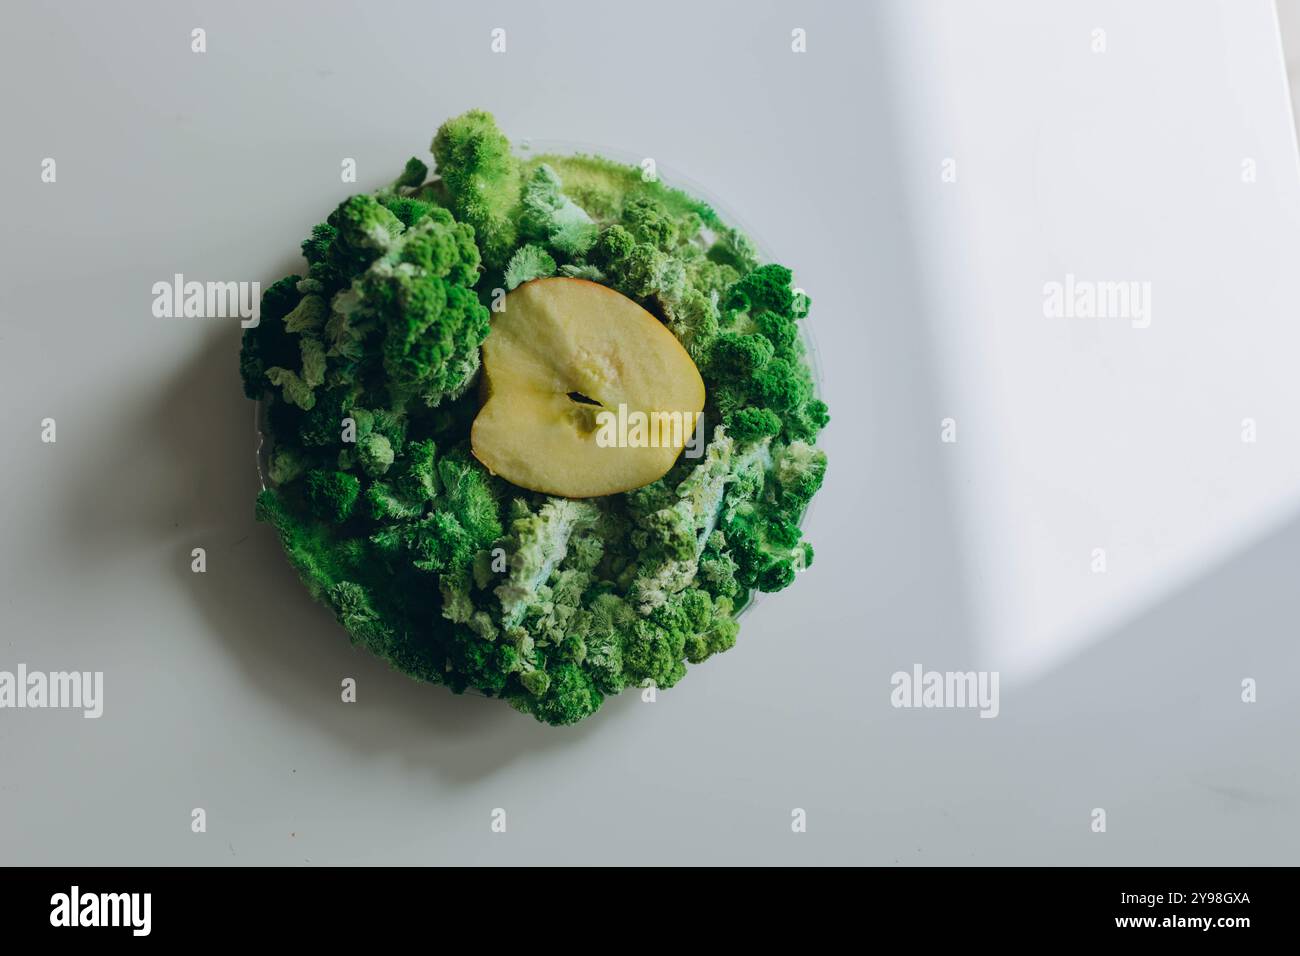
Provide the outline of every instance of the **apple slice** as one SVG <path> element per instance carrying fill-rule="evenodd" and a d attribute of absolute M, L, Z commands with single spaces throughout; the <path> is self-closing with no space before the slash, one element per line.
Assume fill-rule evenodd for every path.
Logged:
<path fill-rule="evenodd" d="M 573 278 L 544 278 L 524 283 L 505 297 L 504 311 L 493 316 L 491 331 L 483 345 L 483 403 L 470 431 L 473 454 L 493 473 L 522 488 L 569 498 L 600 497 L 640 487 L 661 478 L 673 465 L 693 431 L 705 399 L 704 385 L 696 366 L 674 335 L 648 312 L 624 295 L 597 283 Z"/>

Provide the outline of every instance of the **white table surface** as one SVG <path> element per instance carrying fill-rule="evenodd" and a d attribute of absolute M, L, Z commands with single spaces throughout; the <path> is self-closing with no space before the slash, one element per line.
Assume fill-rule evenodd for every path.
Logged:
<path fill-rule="evenodd" d="M 607 4 L 237 3 L 41 4 L 10 4 L 0 64 L 6 90 L 0 344 L 5 466 L 0 471 L 0 668 L 104 670 L 105 716 L 0 709 L 0 863 L 1283 863 L 1298 859 L 1300 376 L 1294 375 L 1300 292 L 1300 176 L 1275 13 L 1270 3 L 662 3 L 635 19 Z M 152 318 L 150 285 L 173 275 L 269 282 L 296 266 L 295 245 L 341 196 L 340 159 L 357 158 L 361 188 L 378 185 L 424 148 L 440 120 L 475 105 L 492 109 L 511 134 L 600 143 L 657 157 L 723 195 L 809 289 L 833 422 L 824 435 L 832 467 L 808 526 L 816 565 L 745 621 L 739 644 L 648 705 L 627 694 L 575 729 L 545 728 L 497 703 L 418 686 L 357 651 L 298 585 L 269 528 L 252 521 L 251 409 L 239 390 L 233 321 Z M 918 663 L 937 670 L 996 669 L 1003 675 L 999 717 L 891 708 L 889 675 Z M 1065 275 L 1153 283 L 1152 325 L 1043 317 L 1041 285 Z M 489 30 L 507 27 L 508 53 L 489 53 Z M 1107 548 L 1107 574 L 1089 573 L 1092 548 Z M 190 573 L 190 550 L 207 548 L 207 574 Z M 958 443 L 939 442 L 942 418 L 957 419 Z M 358 703 L 340 702 L 339 681 L 357 679 Z M 808 53 L 790 53 L 792 28 L 807 29 Z M 189 52 L 194 26 L 207 29 L 208 53 Z M 44 417 L 57 418 L 58 442 L 39 442 Z M 1258 680 L 1258 703 L 1240 702 L 1242 679 Z M 45 156 L 57 158 L 57 183 L 39 181 Z M 1242 418 L 1258 421 L 1257 442 L 1240 442 Z M 790 832 L 794 807 L 808 811 L 807 833 Z M 207 833 L 190 832 L 194 807 L 207 811 Z M 957 160 L 957 183 L 940 181 L 943 159 Z M 496 807 L 508 811 L 507 833 L 489 829 Z M 1107 810 L 1107 833 L 1089 827 L 1096 807 Z M 1255 161 L 1256 183 L 1240 181 L 1242 159 Z"/>

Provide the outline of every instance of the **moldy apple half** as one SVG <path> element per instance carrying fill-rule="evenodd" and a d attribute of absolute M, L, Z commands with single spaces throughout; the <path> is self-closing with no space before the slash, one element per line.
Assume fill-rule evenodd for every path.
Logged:
<path fill-rule="evenodd" d="M 573 499 L 609 495 L 642 487 L 664 476 L 675 463 L 705 403 L 705 387 L 696 366 L 675 336 L 646 310 L 618 292 L 592 281 L 572 278 L 544 278 L 523 284 L 504 299 L 504 310 L 495 316 L 483 349 L 483 405 L 470 431 L 473 454 L 493 473 L 522 488 Z M 652 422 L 687 419 L 690 424 L 640 445 L 598 442 L 598 414 L 617 415 L 620 409 Z"/>
<path fill-rule="evenodd" d="M 305 267 L 265 288 L 258 325 L 245 331 L 240 361 L 245 393 L 260 403 L 265 485 L 256 502 L 312 596 L 329 607 L 350 638 L 417 680 L 498 698 L 548 724 L 573 724 L 626 688 L 668 690 L 694 665 L 735 645 L 740 631 L 737 616 L 756 592 L 785 589 L 811 564 L 813 553 L 800 528 L 805 509 L 823 481 L 827 459 L 815 442 L 829 415 L 817 395 L 801 328 L 810 306 L 787 267 L 762 261 L 753 244 L 703 200 L 644 176 L 641 168 L 594 156 L 517 156 L 489 113 L 475 110 L 445 122 L 431 142 L 436 171 L 413 158 L 391 184 L 341 202 L 301 243 Z M 680 422 L 679 428 L 641 429 L 645 421 Z"/>

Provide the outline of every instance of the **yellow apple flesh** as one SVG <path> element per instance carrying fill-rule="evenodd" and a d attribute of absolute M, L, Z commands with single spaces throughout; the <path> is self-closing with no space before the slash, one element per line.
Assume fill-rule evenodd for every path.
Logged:
<path fill-rule="evenodd" d="M 622 294 L 597 283 L 573 278 L 546 278 L 525 283 L 506 296 L 503 311 L 493 316 L 491 331 L 483 345 L 483 403 L 470 431 L 473 454 L 492 472 L 523 488 L 569 498 L 600 497 L 640 487 L 661 478 L 672 466 L 691 435 L 705 399 L 704 385 L 696 366 L 674 335 L 650 313 Z M 650 423 L 648 431 L 636 431 L 637 413 Z M 634 427 L 610 428 L 620 415 Z M 675 413 L 682 427 L 668 427 Z"/>

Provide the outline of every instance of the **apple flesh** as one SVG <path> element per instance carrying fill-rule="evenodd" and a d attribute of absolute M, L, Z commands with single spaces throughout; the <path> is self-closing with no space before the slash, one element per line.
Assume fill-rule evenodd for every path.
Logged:
<path fill-rule="evenodd" d="M 704 385 L 696 366 L 675 336 L 645 309 L 616 291 L 587 280 L 557 277 L 529 281 L 508 294 L 483 345 L 482 405 L 471 429 L 472 452 L 491 472 L 522 488 L 564 497 L 588 498 L 632 490 L 659 479 L 671 468 L 689 439 L 705 401 Z M 622 440 L 610 443 L 610 421 L 621 414 L 635 422 L 639 412 L 651 423 L 648 433 L 624 428 Z M 674 413 L 683 424 L 679 429 L 666 427 Z"/>

